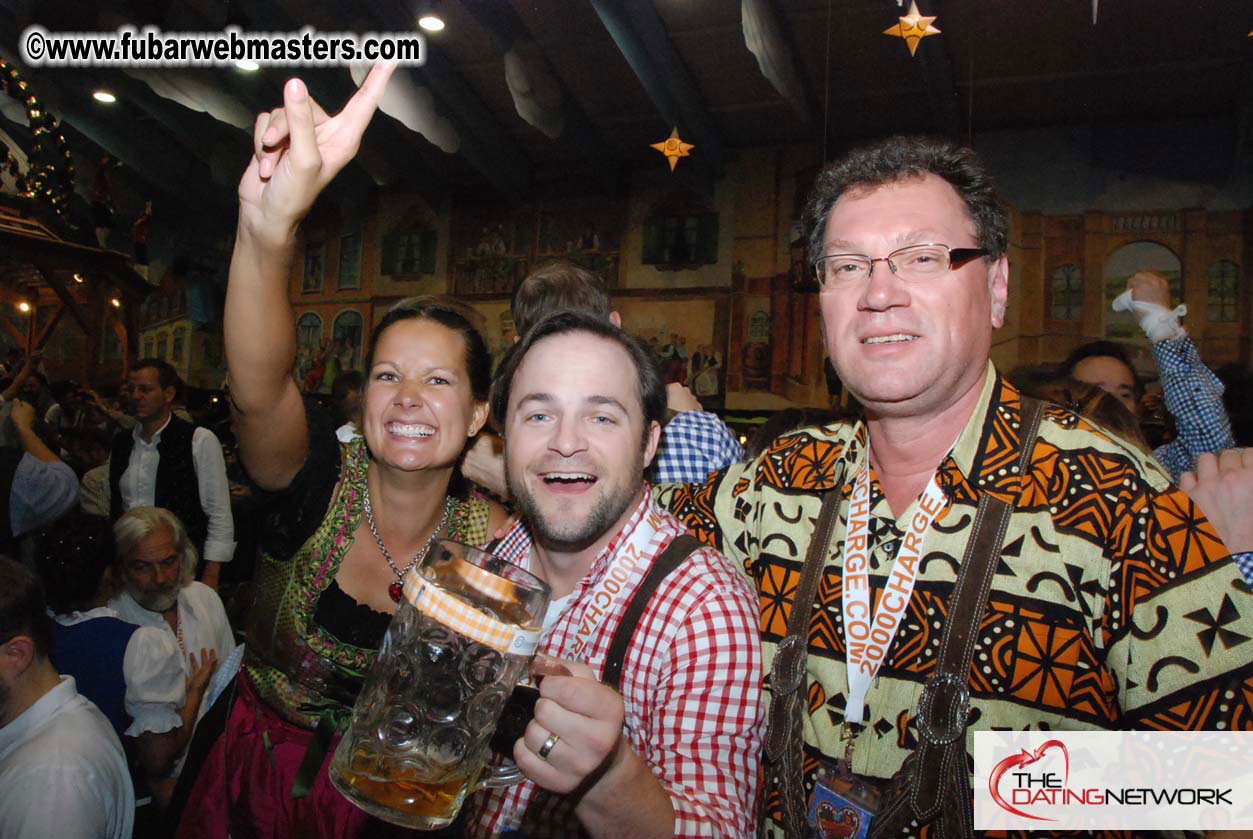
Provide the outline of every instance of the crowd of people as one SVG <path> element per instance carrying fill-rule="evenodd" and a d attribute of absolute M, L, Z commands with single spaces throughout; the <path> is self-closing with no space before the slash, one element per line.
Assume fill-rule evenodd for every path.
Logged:
<path fill-rule="evenodd" d="M 1008 296 L 1007 216 L 974 152 L 946 141 L 897 136 L 849 153 L 819 175 L 806 213 L 828 356 L 862 410 L 851 417 L 783 416 L 745 452 L 639 340 L 625 333 L 600 279 L 568 263 L 543 267 L 521 282 L 512 303 L 520 337 L 494 368 L 472 310 L 447 297 L 410 298 L 392 306 L 371 333 L 363 379 L 348 379 L 330 407 L 309 399 L 293 375 L 296 335 L 287 286 L 299 224 L 323 188 L 352 158 L 391 73 L 379 65 L 337 116 L 326 116 L 297 79 L 284 86 L 284 106 L 258 118 L 254 154 L 239 185 L 240 215 L 224 314 L 232 444 L 256 519 L 248 528 L 251 603 L 233 627 L 217 590 L 238 547 L 222 440 L 178 411 L 179 380 L 165 362 L 145 359 L 130 368 L 120 411 L 76 387 L 47 399 L 34 355 L 7 358 L 1 475 L 8 480 L 0 557 L 0 837 L 372 837 L 414 835 L 353 805 L 333 786 L 327 767 L 403 594 L 403 579 L 440 537 L 487 549 L 545 581 L 552 593 L 536 652 L 538 701 L 516 737 L 490 763 L 520 769 L 521 783 L 472 793 L 447 836 L 811 836 L 817 806 L 853 778 L 877 800 L 871 835 L 972 836 L 969 757 L 974 729 L 1253 729 L 1253 525 L 1253 452 L 1236 448 L 1221 387 L 1180 324 L 1164 277 L 1144 271 L 1130 280 L 1127 299 L 1149 338 L 1175 434 L 1151 447 L 1140 427 L 1144 384 L 1118 344 L 1081 346 L 1048 383 L 1024 392 L 989 361 L 993 332 L 1003 324 Z M 1196 616 L 1224 613 L 1221 644 Z"/>

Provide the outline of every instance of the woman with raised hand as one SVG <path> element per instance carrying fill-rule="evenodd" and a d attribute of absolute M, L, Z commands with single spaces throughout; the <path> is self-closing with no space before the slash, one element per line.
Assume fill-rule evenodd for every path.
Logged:
<path fill-rule="evenodd" d="M 328 837 L 387 836 L 399 829 L 372 818 L 339 795 L 328 779 L 326 767 L 400 596 L 399 580 L 439 536 L 481 546 L 505 519 L 505 510 L 486 501 L 450 496 L 449 486 L 464 448 L 486 420 L 491 358 L 468 310 L 448 298 L 411 298 L 393 306 L 373 331 L 367 358 L 360 438 L 340 444 L 329 416 L 304 401 L 290 373 L 297 346 L 287 278 L 297 247 L 296 230 L 319 193 L 353 157 L 393 68 L 377 64 L 338 115 L 329 116 L 311 100 L 303 83 L 293 78 L 284 87 L 284 108 L 257 117 L 253 156 L 239 186 L 240 212 L 227 294 L 224 327 L 233 416 L 242 463 L 265 504 L 254 603 L 250 613 L 245 657 L 224 731 L 210 749 L 181 815 L 179 837 L 271 836 Z"/>

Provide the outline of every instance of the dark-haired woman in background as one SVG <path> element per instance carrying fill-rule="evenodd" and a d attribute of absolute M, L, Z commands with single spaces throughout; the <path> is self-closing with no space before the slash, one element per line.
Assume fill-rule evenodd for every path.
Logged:
<path fill-rule="evenodd" d="M 1098 385 L 1083 382 L 1073 379 L 1064 379 L 1044 384 L 1036 389 L 1037 397 L 1064 407 L 1132 444 L 1145 454 L 1153 454 L 1141 430 L 1138 419 L 1125 406 L 1121 400 Z"/>
<path fill-rule="evenodd" d="M 320 191 L 352 157 L 381 94 L 391 68 L 377 67 L 337 117 L 327 117 L 310 99 L 302 83 L 293 79 L 284 87 L 284 108 L 258 117 L 255 153 L 239 185 L 240 213 L 227 295 L 224 327 L 232 406 L 240 458 L 263 504 L 259 559 L 244 662 L 227 725 L 203 764 L 179 825 L 179 837 L 269 836 L 333 837 L 386 836 L 399 829 L 373 819 L 343 798 L 330 784 L 326 766 L 399 598 L 401 577 L 439 536 L 482 546 L 506 518 L 504 509 L 485 500 L 456 497 L 448 491 L 464 447 L 486 421 L 491 359 L 469 311 L 453 300 L 421 297 L 400 302 L 383 317 L 370 338 L 359 438 L 340 444 L 329 416 L 305 403 L 290 372 L 295 358 L 295 328 L 287 294 L 289 270 L 296 252 L 296 227 Z"/>

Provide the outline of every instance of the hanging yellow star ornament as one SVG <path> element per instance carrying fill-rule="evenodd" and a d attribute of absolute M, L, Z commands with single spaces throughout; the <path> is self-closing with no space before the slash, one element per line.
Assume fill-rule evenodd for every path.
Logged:
<path fill-rule="evenodd" d="M 675 127 L 669 138 L 659 143 L 651 144 L 651 148 L 655 149 L 667 157 L 672 172 L 674 171 L 679 158 L 689 156 L 690 149 L 695 148 L 694 144 L 683 142 L 679 136 L 677 127 Z"/>
<path fill-rule="evenodd" d="M 917 47 L 922 38 L 932 35 L 941 34 L 940 30 L 934 26 L 935 16 L 924 16 L 919 13 L 916 0 L 912 0 L 907 15 L 899 17 L 899 23 L 891 26 L 885 30 L 883 34 L 904 39 L 912 56 L 916 54 Z"/>

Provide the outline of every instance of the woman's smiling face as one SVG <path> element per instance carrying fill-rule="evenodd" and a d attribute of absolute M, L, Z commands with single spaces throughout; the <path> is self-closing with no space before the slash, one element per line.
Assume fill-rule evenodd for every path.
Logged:
<path fill-rule="evenodd" d="M 487 417 L 487 405 L 474 399 L 466 367 L 467 347 L 463 335 L 433 320 L 419 317 L 398 321 L 385 329 L 375 347 L 363 404 L 363 433 L 375 461 L 404 471 L 451 467 L 462 453 L 468 439 L 478 432 Z"/>

